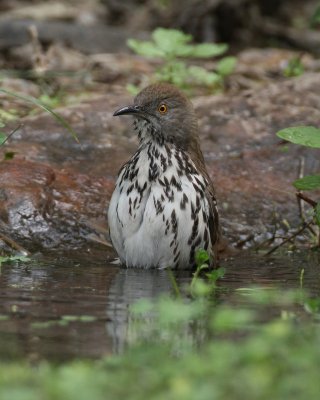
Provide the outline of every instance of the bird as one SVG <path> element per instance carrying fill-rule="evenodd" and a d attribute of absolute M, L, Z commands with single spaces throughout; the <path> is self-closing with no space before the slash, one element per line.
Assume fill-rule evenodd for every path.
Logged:
<path fill-rule="evenodd" d="M 155 83 L 148 86 L 135 96 L 133 104 L 122 107 L 114 112 L 113 116 L 131 115 L 134 119 L 133 128 L 139 139 L 139 144 L 135 153 L 120 169 L 114 190 L 109 203 L 108 219 L 110 238 L 122 264 L 129 268 L 186 269 L 195 268 L 197 250 L 206 250 L 210 259 L 210 265 L 214 267 L 217 256 L 217 245 L 220 237 L 219 218 L 214 187 L 206 168 L 200 145 L 198 122 L 193 105 L 180 89 L 168 83 Z"/>

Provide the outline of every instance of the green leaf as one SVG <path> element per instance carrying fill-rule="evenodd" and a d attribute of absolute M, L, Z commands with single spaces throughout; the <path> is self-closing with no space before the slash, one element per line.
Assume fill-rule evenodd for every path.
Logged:
<path fill-rule="evenodd" d="M 226 332 L 234 330 L 235 328 L 239 329 L 243 328 L 246 329 L 252 323 L 254 316 L 253 311 L 244 309 L 236 309 L 232 310 L 231 308 L 222 307 L 214 314 L 211 322 L 213 329 L 219 332 Z"/>
<path fill-rule="evenodd" d="M 59 321 L 57 320 L 52 320 L 48 321 L 42 321 L 32 322 L 31 324 L 31 328 L 34 329 L 46 329 L 59 324 Z"/>
<path fill-rule="evenodd" d="M 133 39 L 128 39 L 127 44 L 129 48 L 139 55 L 149 57 L 157 57 L 164 58 L 165 56 L 165 52 L 154 45 L 154 43 L 146 41 L 140 41 Z"/>
<path fill-rule="evenodd" d="M 209 72 L 207 71 L 203 68 L 199 66 L 192 66 L 188 68 L 188 70 L 190 77 L 191 78 L 199 84 L 202 84 L 206 86 L 212 86 L 221 82 L 221 77 L 217 74 L 213 72 Z"/>
<path fill-rule="evenodd" d="M 180 87 L 183 87 L 187 81 L 189 74 L 188 75 L 188 70 L 184 62 L 171 62 L 170 63 L 166 63 L 161 69 L 160 67 L 156 73 L 156 76 L 157 80 L 172 83 Z"/>
<path fill-rule="evenodd" d="M 320 312 L 320 298 L 318 297 L 314 298 L 310 298 L 306 299 L 306 300 L 303 305 L 304 305 L 304 309 L 309 313 L 313 313 L 312 314 Z"/>
<path fill-rule="evenodd" d="M 64 321 L 72 322 L 77 321 L 79 320 L 79 316 L 75 315 L 64 315 L 60 318 Z"/>
<path fill-rule="evenodd" d="M 137 86 L 133 84 L 130 84 L 130 83 L 126 85 L 126 89 L 131 95 L 136 96 L 140 91 L 142 89 Z"/>
<path fill-rule="evenodd" d="M 320 129 L 312 126 L 299 126 L 287 128 L 277 132 L 277 136 L 293 143 L 302 145 L 310 147 L 320 148 Z"/>
<path fill-rule="evenodd" d="M 153 31 L 152 36 L 153 39 L 157 45 L 161 48 L 161 47 L 165 48 L 165 43 L 168 44 L 171 42 L 178 44 L 185 44 L 191 41 L 192 39 L 192 35 L 188 34 L 185 33 L 179 30 L 173 29 L 158 28 Z"/>
<path fill-rule="evenodd" d="M 143 298 L 145 299 L 140 299 L 131 306 L 130 305 L 130 310 L 133 314 L 138 315 L 142 315 L 150 313 L 154 306 L 151 300 L 149 299 Z"/>
<path fill-rule="evenodd" d="M 218 44 L 204 43 L 202 44 L 194 45 L 190 54 L 190 56 L 198 58 L 206 58 L 218 56 L 225 53 L 228 49 L 228 45 L 226 44 Z"/>
<path fill-rule="evenodd" d="M 293 184 L 296 189 L 301 190 L 313 190 L 319 188 L 320 188 L 320 175 L 309 175 L 294 181 Z"/>
<path fill-rule="evenodd" d="M 294 57 L 290 59 L 286 68 L 284 69 L 283 74 L 286 77 L 293 77 L 302 75 L 304 72 L 304 67 L 302 63 L 301 58 L 299 55 L 298 57 Z"/>
<path fill-rule="evenodd" d="M 79 140 L 75 132 L 72 128 L 67 122 L 64 118 L 54 111 L 48 106 L 41 101 L 31 96 L 22 95 L 22 94 L 10 91 L 4 89 L 0 89 L 0 92 L 4 93 L 8 95 L 19 99 L 33 104 L 43 109 L 52 115 L 63 127 L 69 131 L 77 143 L 79 143 Z"/>
<path fill-rule="evenodd" d="M 192 36 L 184 33 L 178 30 L 172 29 L 157 28 L 152 34 L 153 39 L 157 48 L 161 50 L 164 54 L 174 56 L 172 55 L 179 56 L 188 56 L 192 47 L 186 44 L 192 40 Z"/>
<path fill-rule="evenodd" d="M 0 136 L 0 146 L 4 143 L 7 138 L 7 136 L 3 133 L 1 131 Z"/>
<path fill-rule="evenodd" d="M 97 320 L 97 317 L 96 317 L 92 315 L 82 315 L 79 317 L 79 321 L 82 322 L 93 322 Z"/>
<path fill-rule="evenodd" d="M 316 222 L 320 227 L 320 202 L 318 202 L 315 208 L 315 216 Z"/>
<path fill-rule="evenodd" d="M 198 249 L 195 255 L 196 266 L 200 266 L 208 261 L 209 261 L 209 255 L 207 251 L 203 249 Z"/>
<path fill-rule="evenodd" d="M 0 119 L 7 122 L 14 121 L 18 118 L 17 114 L 12 110 L 6 110 L 0 109 Z"/>
<path fill-rule="evenodd" d="M 200 279 L 196 279 L 192 281 L 192 283 L 191 288 L 190 286 L 192 296 L 200 298 L 200 297 L 204 297 L 212 293 L 212 288 L 204 281 Z"/>
<path fill-rule="evenodd" d="M 29 257 L 20 255 L 22 256 L 0 256 L 0 267 L 2 263 L 17 261 L 28 262 L 32 260 Z"/>
<path fill-rule="evenodd" d="M 207 274 L 206 275 L 208 279 L 212 282 L 216 282 L 219 279 L 224 277 L 226 271 L 225 268 L 221 267 L 212 271 Z"/>
<path fill-rule="evenodd" d="M 130 48 L 138 54 L 149 57 L 164 57 L 168 58 L 179 57 L 185 57 L 206 58 L 220 55 L 226 52 L 229 47 L 225 44 L 218 44 L 206 43 L 195 45 L 188 44 L 192 40 L 192 36 L 181 31 L 173 29 L 157 28 L 152 34 L 152 38 L 154 42 L 148 41 L 141 41 L 133 39 L 129 39 L 127 43 Z"/>
<path fill-rule="evenodd" d="M 237 60 L 236 57 L 228 56 L 230 57 L 225 57 L 220 60 L 217 64 L 216 71 L 219 75 L 224 76 L 230 75 L 234 70 L 236 65 Z"/>
<path fill-rule="evenodd" d="M 46 94 L 42 94 L 38 99 L 40 102 L 44 104 L 48 107 L 55 108 L 53 107 L 58 107 L 61 103 L 61 101 L 59 97 L 57 96 L 50 96 Z"/>

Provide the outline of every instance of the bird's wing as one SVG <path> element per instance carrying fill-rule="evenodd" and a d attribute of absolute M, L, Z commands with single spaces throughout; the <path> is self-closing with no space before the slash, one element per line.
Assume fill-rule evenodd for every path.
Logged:
<path fill-rule="evenodd" d="M 206 189 L 206 190 L 205 194 L 209 204 L 210 213 L 209 220 L 209 227 L 212 247 L 215 249 L 220 237 L 219 215 L 217 207 L 217 203 L 213 186 L 211 182 L 212 181 L 208 181 L 210 182 Z"/>

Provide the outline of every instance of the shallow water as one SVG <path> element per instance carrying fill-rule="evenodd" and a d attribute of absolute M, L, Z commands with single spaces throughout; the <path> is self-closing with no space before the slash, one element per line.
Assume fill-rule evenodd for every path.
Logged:
<path fill-rule="evenodd" d="M 130 270 L 118 267 L 90 253 L 79 253 L 57 256 L 34 256 L 30 263 L 11 263 L 1 266 L 0 287 L 0 360 L 25 358 L 31 361 L 46 359 L 53 361 L 60 361 L 76 358 L 95 358 L 112 353 L 122 352 L 128 327 L 130 305 L 140 298 L 153 298 L 162 293 L 173 291 L 168 271 Z M 235 258 L 223 261 L 222 266 L 226 268 L 225 277 L 218 282 L 221 289 L 220 301 L 231 302 L 231 294 L 234 289 L 253 286 L 266 287 L 299 288 L 301 272 L 303 268 L 303 287 L 313 295 L 320 296 L 320 253 L 304 252 L 266 257 L 247 252 L 243 252 Z M 176 274 L 177 283 L 182 286 L 190 281 L 192 275 L 188 270 Z"/>

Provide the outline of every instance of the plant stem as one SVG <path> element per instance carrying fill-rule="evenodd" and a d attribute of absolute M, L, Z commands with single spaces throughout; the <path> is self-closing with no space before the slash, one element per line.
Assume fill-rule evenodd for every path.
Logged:
<path fill-rule="evenodd" d="M 177 298 L 179 298 L 181 297 L 181 293 L 179 287 L 178 287 L 176 279 L 171 269 L 169 268 L 168 267 L 167 271 L 170 281 L 172 285 L 172 287 Z"/>

